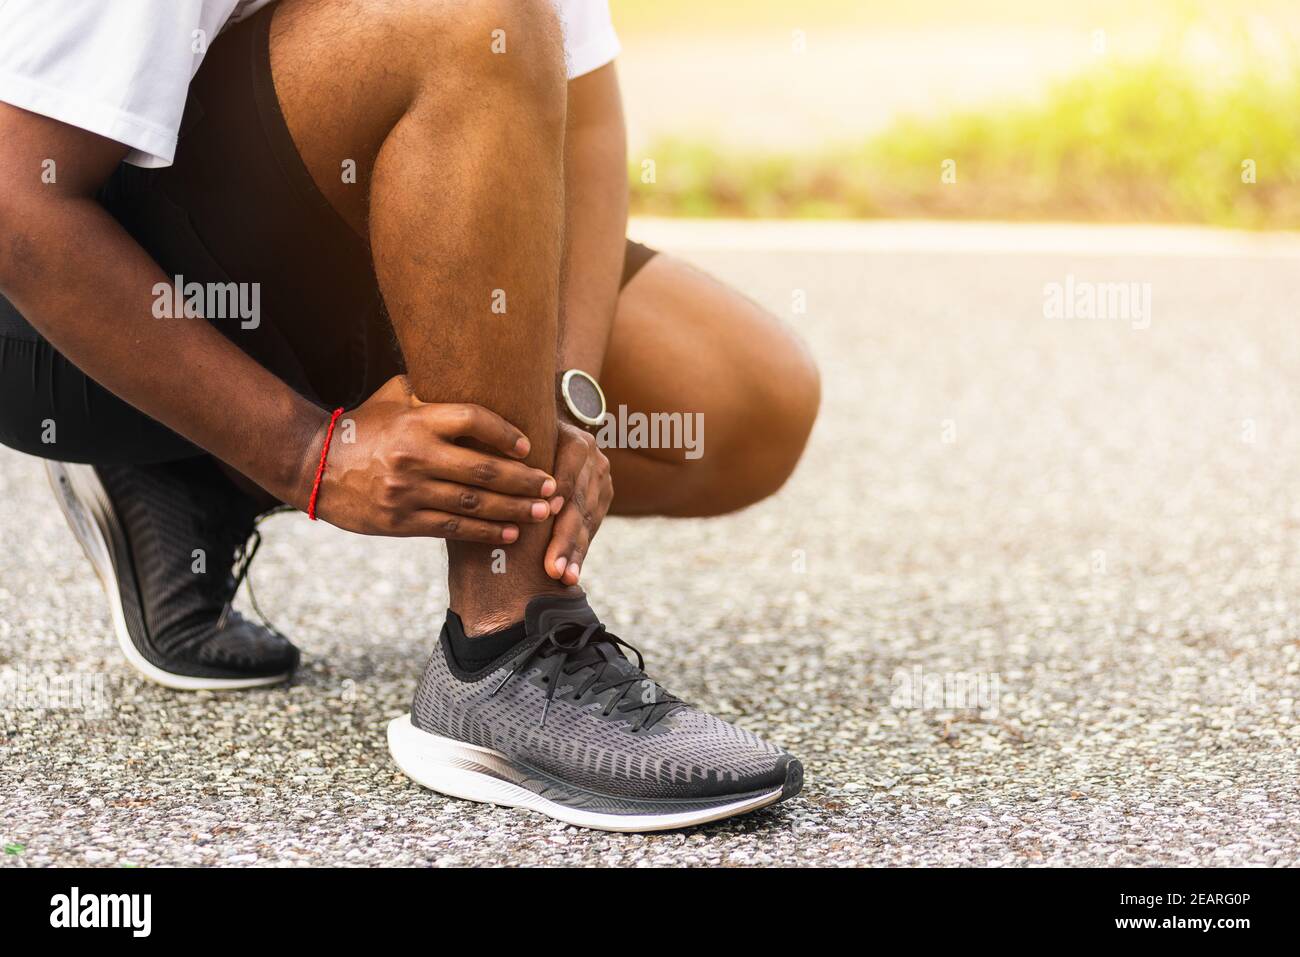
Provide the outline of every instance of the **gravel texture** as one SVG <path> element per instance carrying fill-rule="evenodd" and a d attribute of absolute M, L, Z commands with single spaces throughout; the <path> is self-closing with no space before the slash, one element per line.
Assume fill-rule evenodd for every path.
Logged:
<path fill-rule="evenodd" d="M 469 864 L 736 865 L 1296 864 L 1300 857 L 1298 482 L 1300 349 L 1294 319 L 1300 276 L 1293 261 L 1250 258 L 712 251 L 691 256 L 798 325 L 824 365 L 824 412 L 801 471 L 775 499 L 738 515 L 710 521 L 609 521 L 585 577 L 595 603 L 675 692 L 784 745 L 804 759 L 809 782 L 798 800 L 719 825 L 646 837 L 585 832 L 540 817 L 442 798 L 410 784 L 388 759 L 384 722 L 405 709 L 445 607 L 441 545 L 354 537 L 292 514 L 271 519 L 253 575 L 261 607 L 305 649 L 304 669 L 290 687 L 236 694 L 175 694 L 134 676 L 115 649 L 99 587 L 55 508 L 36 460 L 0 453 L 0 865 L 465 865 Z M 1153 311 L 1149 329 L 1121 320 L 1054 320 L 1043 317 L 1044 282 L 1076 280 L 1151 282 Z M 915 669 L 956 689 L 969 677 L 973 701 L 906 691 Z M 82 702 L 39 698 L 42 679 L 82 690 Z M 797 290 L 806 294 L 807 313 L 792 315 Z"/>

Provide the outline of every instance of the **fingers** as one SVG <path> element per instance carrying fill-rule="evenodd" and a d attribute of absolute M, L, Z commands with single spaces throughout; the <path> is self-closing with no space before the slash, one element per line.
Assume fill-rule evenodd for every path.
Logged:
<path fill-rule="evenodd" d="M 459 446 L 448 446 L 441 452 L 439 463 L 431 467 L 430 474 L 434 477 L 507 495 L 548 498 L 556 493 L 556 481 L 542 471 L 520 463 Z"/>
<path fill-rule="evenodd" d="M 447 438 L 472 438 L 504 455 L 522 459 L 526 457 L 531 447 L 529 440 L 522 432 L 499 415 L 481 406 L 470 404 L 439 404 L 426 406 L 424 413 L 430 419 L 436 432 Z"/>
<path fill-rule="evenodd" d="M 510 544 L 518 539 L 519 530 L 516 526 L 457 515 L 437 510 L 420 510 L 410 514 L 409 520 L 394 534 L 411 537 L 436 537 L 450 540 L 491 544 Z"/>
<path fill-rule="evenodd" d="M 549 576 L 568 585 L 577 585 L 588 549 L 612 500 L 613 488 L 602 456 L 583 469 L 575 482 L 575 490 L 563 505 L 553 527 L 551 540 L 544 557 L 544 568 Z"/>
<path fill-rule="evenodd" d="M 581 565 L 590 542 L 590 535 L 582 512 L 571 501 L 563 508 L 554 525 L 551 541 L 548 546 L 544 560 L 544 567 L 549 577 L 570 585 L 577 583 L 581 573 Z"/>
<path fill-rule="evenodd" d="M 419 507 L 496 522 L 537 524 L 551 516 L 550 502 L 540 498 L 508 496 L 478 488 L 444 481 L 424 482 Z"/>
<path fill-rule="evenodd" d="M 557 512 L 555 478 L 520 461 L 532 451 L 528 438 L 517 428 L 493 411 L 471 403 L 425 403 L 415 396 L 406 377 L 396 375 L 355 410 L 356 432 L 362 439 L 347 456 L 349 442 L 338 444 L 324 486 L 328 520 L 353 530 L 382 535 L 427 536 L 486 543 L 510 543 L 519 539 L 521 525 L 542 522 Z"/>
<path fill-rule="evenodd" d="M 557 493 L 569 499 L 575 487 L 584 487 L 583 473 L 589 466 L 589 461 L 598 451 L 594 438 L 585 432 L 575 431 L 560 432 L 553 471 L 559 484 Z"/>

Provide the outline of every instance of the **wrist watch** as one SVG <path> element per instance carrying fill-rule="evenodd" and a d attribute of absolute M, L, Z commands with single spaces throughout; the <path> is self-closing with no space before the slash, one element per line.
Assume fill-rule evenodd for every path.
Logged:
<path fill-rule="evenodd" d="M 594 377 L 582 370 L 574 368 L 563 372 L 560 382 L 560 392 L 566 407 L 571 415 L 580 423 L 591 428 L 598 427 L 603 424 L 606 408 L 606 401 L 603 392 Z"/>

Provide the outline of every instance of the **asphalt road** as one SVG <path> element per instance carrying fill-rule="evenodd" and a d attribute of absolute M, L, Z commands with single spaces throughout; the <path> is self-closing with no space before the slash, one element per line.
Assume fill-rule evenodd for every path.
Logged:
<path fill-rule="evenodd" d="M 1299 338 L 1294 334 L 1300 275 L 1293 255 L 1256 254 L 1213 236 L 1173 257 L 1146 233 L 1134 249 L 1081 232 L 1062 245 L 1030 227 L 1001 233 L 1008 244 L 922 242 L 894 251 L 879 227 L 874 249 L 850 241 L 827 253 L 805 235 L 796 253 L 706 243 L 690 257 L 747 290 L 803 330 L 825 368 L 824 412 L 802 469 L 776 499 L 735 516 L 706 522 L 610 521 L 586 570 L 594 601 L 676 693 L 783 744 L 805 760 L 808 786 L 796 801 L 713 827 L 643 837 L 580 831 L 540 817 L 442 798 L 411 785 L 388 759 L 384 722 L 405 709 L 444 608 L 443 555 L 438 544 L 357 538 L 289 515 L 272 519 L 254 573 L 260 605 L 306 650 L 303 672 L 290 687 L 239 694 L 175 694 L 134 677 L 114 646 L 98 585 L 55 509 L 35 460 L 0 451 L 0 864 L 207 864 L 1001 865 L 1290 864 L 1300 862 L 1300 727 L 1294 707 L 1300 686 Z M 1044 286 L 1073 281 L 1150 283 L 1150 320 L 1045 318 Z M 85 694 L 38 707 L 42 676 Z M 807 312 L 792 315 L 797 289 L 806 294 Z"/>

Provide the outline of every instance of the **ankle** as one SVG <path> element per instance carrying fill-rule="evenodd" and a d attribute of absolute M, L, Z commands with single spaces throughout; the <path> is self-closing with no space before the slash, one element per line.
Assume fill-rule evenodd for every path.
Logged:
<path fill-rule="evenodd" d="M 466 636 L 472 638 L 479 637 L 506 628 L 522 619 L 523 611 L 516 613 L 511 609 L 503 609 L 497 612 L 487 613 L 478 613 L 458 611 L 463 623 Z"/>
<path fill-rule="evenodd" d="M 580 586 L 566 586 L 556 583 L 554 588 L 545 588 L 515 596 L 508 600 L 477 601 L 467 597 L 454 599 L 450 605 L 461 619 L 466 636 L 473 638 L 495 632 L 523 620 L 528 602 L 539 595 L 548 594 L 577 597 L 586 594 Z"/>

